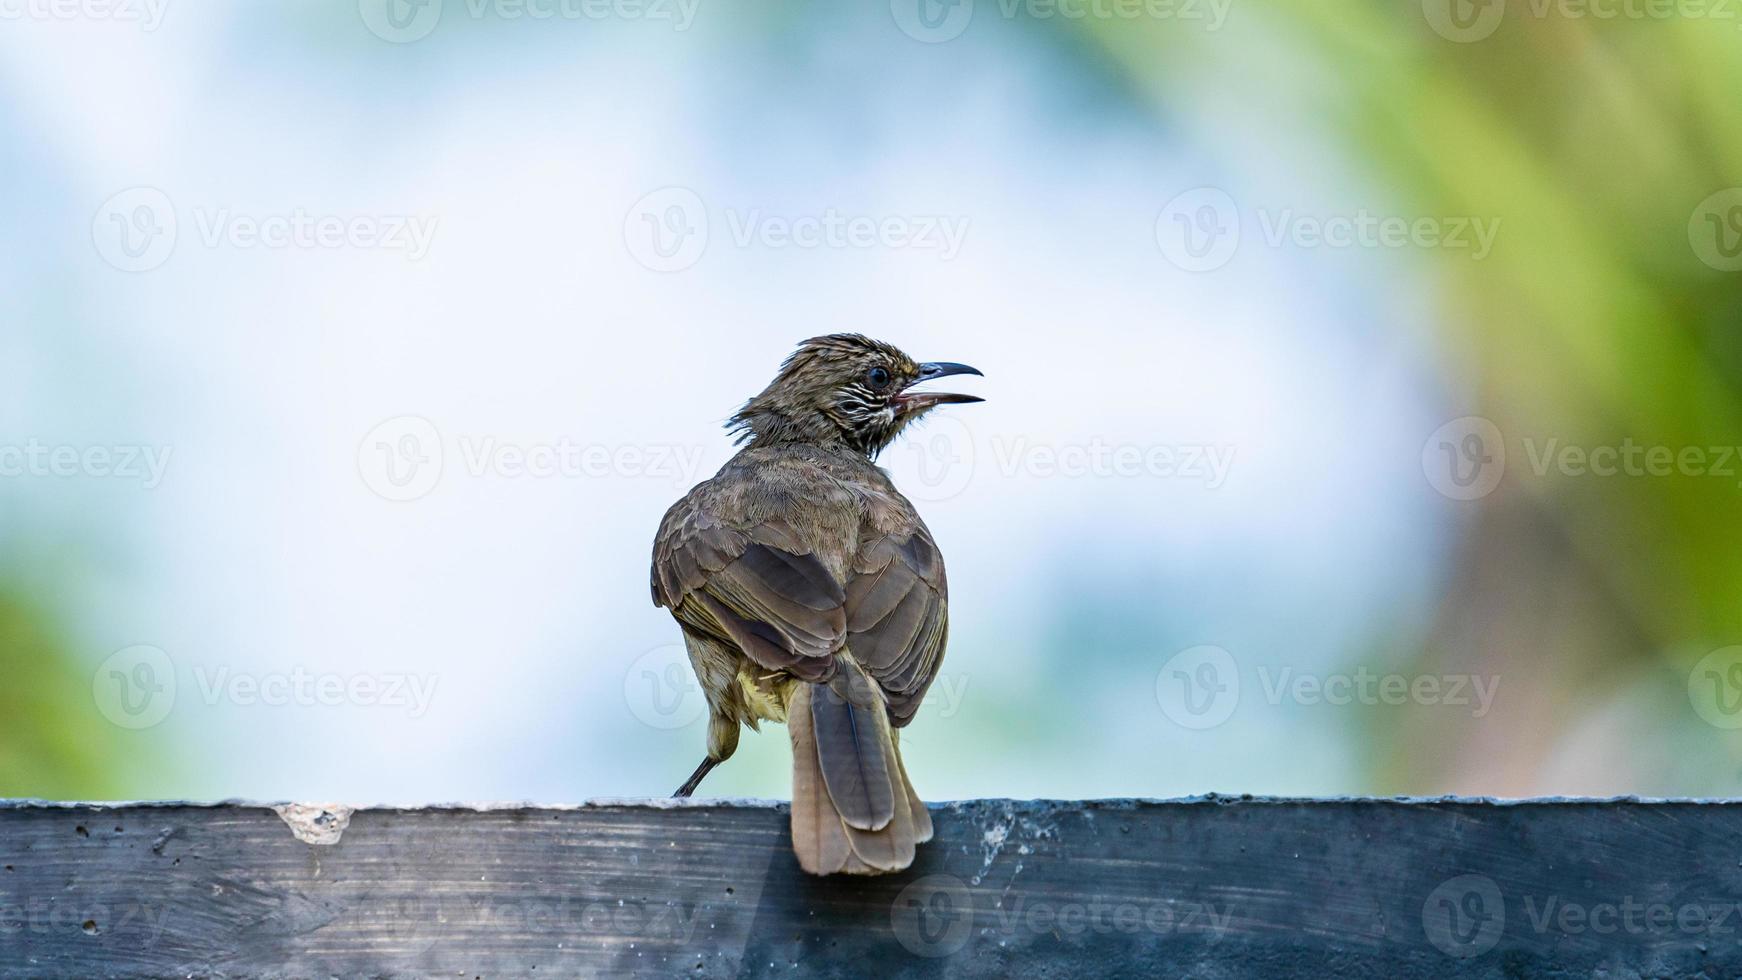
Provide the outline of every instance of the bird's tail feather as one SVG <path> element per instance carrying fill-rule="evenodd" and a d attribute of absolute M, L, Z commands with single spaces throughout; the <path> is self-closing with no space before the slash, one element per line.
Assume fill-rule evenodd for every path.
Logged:
<path fill-rule="evenodd" d="M 829 684 L 798 684 L 788 703 L 787 712 L 793 752 L 792 834 L 794 850 L 803 869 L 813 874 L 880 874 L 906 869 L 913 861 L 915 845 L 932 837 L 931 818 L 907 777 L 882 699 L 857 665 L 845 660 Z"/>

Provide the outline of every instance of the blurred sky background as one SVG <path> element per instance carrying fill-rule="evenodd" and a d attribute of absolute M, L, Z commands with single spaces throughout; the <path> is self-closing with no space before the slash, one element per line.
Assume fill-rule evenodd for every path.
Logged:
<path fill-rule="evenodd" d="M 803 337 L 848 329 L 986 372 L 957 386 L 988 401 L 945 409 L 882 459 L 933 528 L 950 566 L 953 630 L 940 678 L 902 744 L 926 798 L 1388 793 L 1737 795 L 1742 785 L 1742 458 L 1742 212 L 1742 10 L 1695 5 L 1466 0 L 1330 5 L 1295 0 L 921 0 L 844 4 L 509 0 L 209 3 L 0 0 L 0 796 L 64 798 L 244 798 L 408 802 L 667 795 L 703 756 L 705 721 L 668 613 L 649 604 L 650 542 L 666 506 L 733 452 L 721 424 Z M 785 797 L 787 737 L 772 727 L 708 779 L 703 795 Z"/>

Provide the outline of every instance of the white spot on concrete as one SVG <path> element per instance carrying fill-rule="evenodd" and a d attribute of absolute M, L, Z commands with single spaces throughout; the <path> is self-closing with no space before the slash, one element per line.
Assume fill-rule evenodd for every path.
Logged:
<path fill-rule="evenodd" d="M 1056 839 L 1056 827 L 1017 813 L 1010 801 L 997 801 L 999 809 L 989 814 L 990 823 L 983 825 L 980 846 L 982 854 L 982 864 L 979 872 L 971 877 L 970 884 L 980 884 L 1006 846 L 1015 841 L 1018 854 L 1025 856 L 1035 852 L 1030 842 L 1046 839 Z M 1012 879 L 1022 871 L 1024 864 L 1019 859 L 1012 872 Z"/>
<path fill-rule="evenodd" d="M 273 807 L 282 820 L 288 825 L 297 839 L 311 845 L 337 845 L 356 808 L 340 804 L 280 804 Z"/>

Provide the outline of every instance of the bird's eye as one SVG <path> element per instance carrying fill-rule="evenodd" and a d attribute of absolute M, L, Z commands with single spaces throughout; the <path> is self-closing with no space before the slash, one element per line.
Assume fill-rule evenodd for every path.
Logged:
<path fill-rule="evenodd" d="M 874 390 L 881 390 L 887 387 L 891 379 L 889 371 L 883 367 L 877 366 L 870 369 L 867 374 L 867 381 Z"/>

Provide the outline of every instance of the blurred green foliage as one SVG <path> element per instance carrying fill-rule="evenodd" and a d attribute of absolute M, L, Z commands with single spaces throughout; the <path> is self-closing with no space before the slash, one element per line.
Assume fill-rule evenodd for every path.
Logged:
<path fill-rule="evenodd" d="M 1326 4 L 1300 0 L 1237 3 L 1223 34 L 1185 31 L 1177 21 L 1084 21 L 1091 37 L 1140 84 L 1158 116 L 1212 116 L 1203 139 L 1231 155 L 1285 132 L 1314 131 L 1399 214 L 1498 217 L 1504 227 L 1486 261 L 1428 249 L 1415 256 L 1436 283 L 1442 343 L 1476 393 L 1474 412 L 1495 421 L 1515 454 L 1522 439 L 1588 446 L 1727 447 L 1742 442 L 1742 295 L 1736 273 L 1708 266 L 1692 246 L 1702 201 L 1742 182 L 1742 36 L 1733 17 L 1582 17 L 1557 4 L 1511 2 L 1488 35 L 1460 41 L 1435 32 L 1429 3 Z M 1701 655 L 1742 639 L 1742 521 L 1737 521 L 1738 478 L 1707 475 L 1564 480 L 1512 458 L 1502 488 L 1484 502 L 1428 635 L 1393 635 L 1385 643 L 1417 652 L 1416 670 L 1504 671 L 1509 701 L 1529 709 L 1455 730 L 1431 712 L 1373 712 L 1371 753 L 1381 784 L 1397 791 L 1515 792 L 1538 785 L 1546 759 L 1584 718 L 1601 717 L 1612 702 L 1665 707 L 1732 764 L 1702 767 L 1691 784 L 1668 760 L 1688 758 L 1674 728 L 1647 714 L 1665 765 L 1640 777 L 1641 792 L 1733 792 L 1742 742 L 1692 722 L 1682 684 Z M 1602 739 L 1587 738 L 1588 768 L 1601 768 Z"/>
<path fill-rule="evenodd" d="M 93 700 L 91 675 L 78 667 L 65 637 L 58 632 L 49 615 L 16 592 L 0 589 L 0 676 L 7 680 L 0 688 L 0 796 L 49 798 L 122 798 L 134 781 L 128 778 L 138 760 L 124 738 L 128 733 L 104 721 Z"/>

